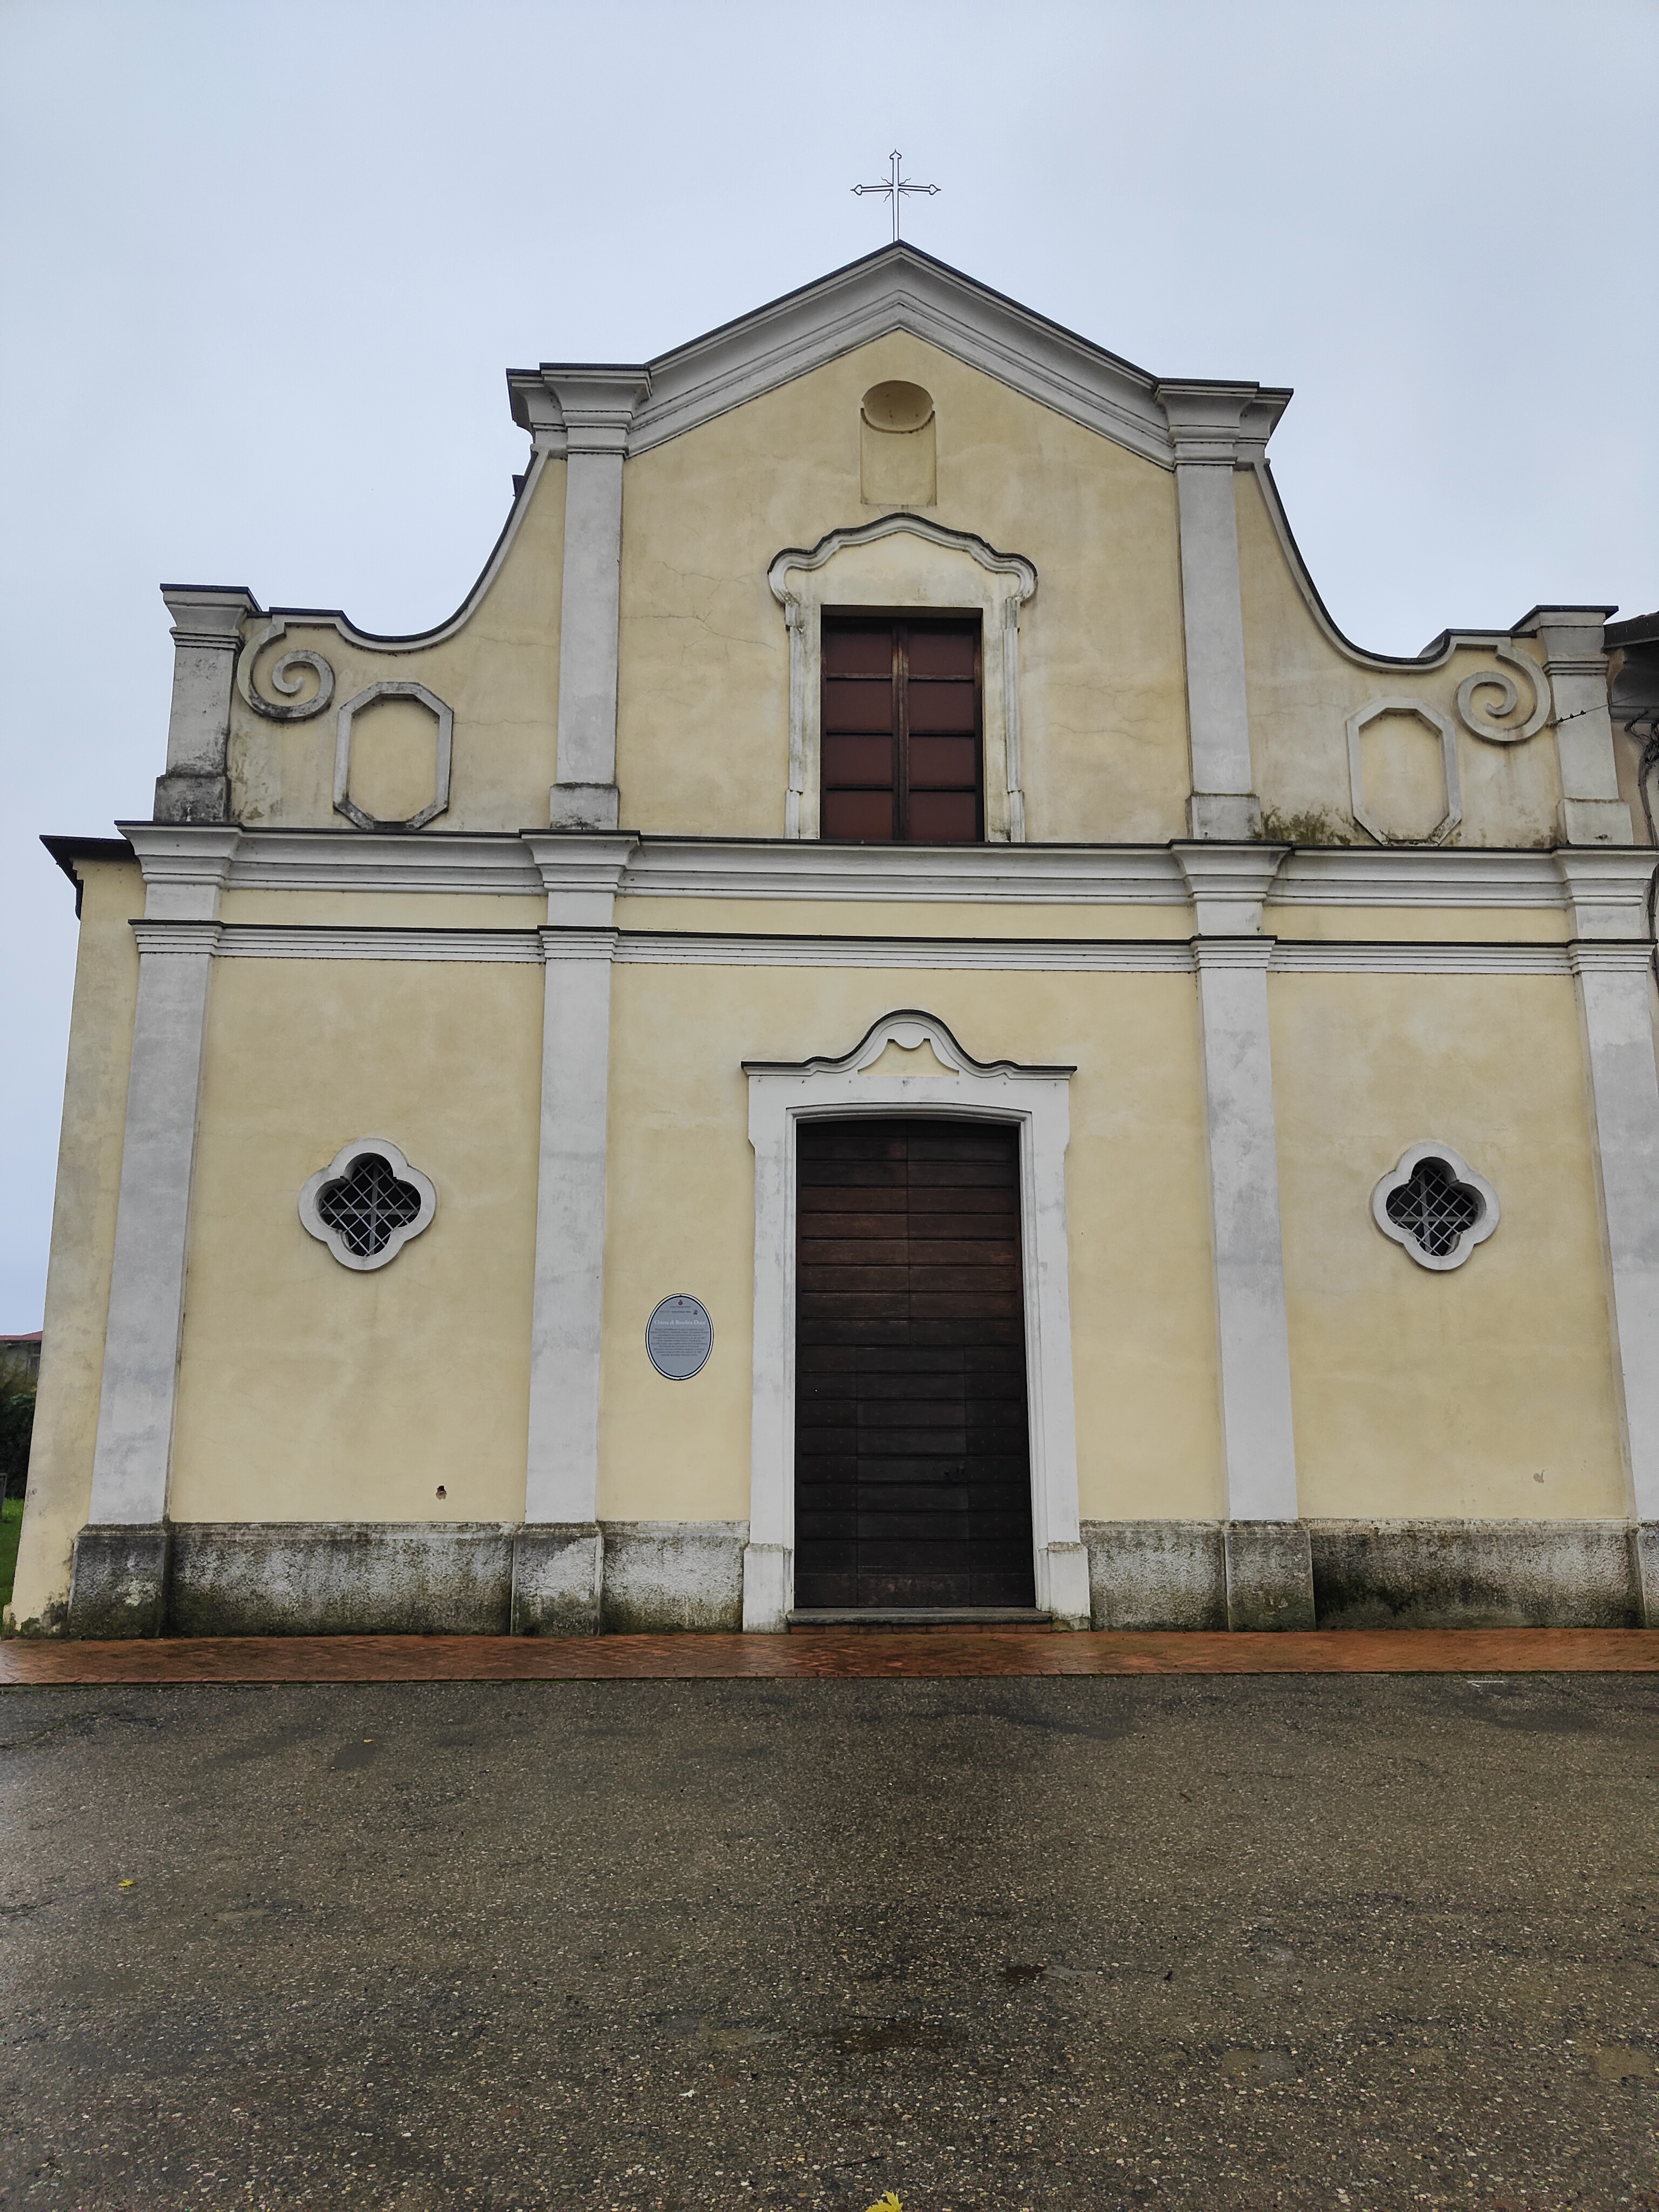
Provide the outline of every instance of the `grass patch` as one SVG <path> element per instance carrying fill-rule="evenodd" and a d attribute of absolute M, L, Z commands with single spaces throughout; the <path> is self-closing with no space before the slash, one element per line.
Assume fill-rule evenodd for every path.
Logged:
<path fill-rule="evenodd" d="M 6 1498 L 0 1505 L 0 1607 L 11 1601 L 21 1531 L 24 1501 L 21 1498 Z"/>

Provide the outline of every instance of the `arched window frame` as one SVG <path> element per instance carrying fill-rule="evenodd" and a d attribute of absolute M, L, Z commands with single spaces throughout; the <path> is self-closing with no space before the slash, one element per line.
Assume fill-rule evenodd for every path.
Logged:
<path fill-rule="evenodd" d="M 785 614 L 790 654 L 788 786 L 786 804 L 786 836 L 816 840 L 819 833 L 823 613 L 842 608 L 913 608 L 917 615 L 980 614 L 981 623 L 985 841 L 1023 843 L 1026 836 L 1021 740 L 1018 641 L 1021 611 L 1037 589 L 1037 569 L 1025 556 L 1000 552 L 981 537 L 951 529 L 915 514 L 895 513 L 857 527 L 832 531 L 810 550 L 788 549 L 775 556 L 768 570 L 768 586 Z"/>

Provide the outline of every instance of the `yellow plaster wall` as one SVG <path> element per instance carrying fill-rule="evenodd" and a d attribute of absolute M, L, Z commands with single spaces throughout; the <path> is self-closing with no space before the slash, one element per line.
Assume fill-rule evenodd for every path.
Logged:
<path fill-rule="evenodd" d="M 1565 978 L 1277 975 L 1270 981 L 1270 1014 L 1301 1510 L 1305 1516 L 1619 1518 L 1626 1512 L 1589 1121 L 1573 983 Z M 1410 1145 L 1433 1139 L 1453 1146 L 1498 1192 L 1500 1224 L 1461 1268 L 1443 1273 L 1421 1268 L 1374 1225 L 1371 1191 Z"/>
<path fill-rule="evenodd" d="M 936 403 L 939 495 L 929 517 L 1035 561 L 1040 586 L 1021 619 L 1021 690 L 1028 833 L 1032 839 L 1159 840 L 1182 834 L 1188 776 L 1174 477 L 906 334 L 892 334 L 629 461 L 624 475 L 618 764 L 623 821 L 642 830 L 781 836 L 787 775 L 788 658 L 784 618 L 764 580 L 774 556 L 872 518 L 860 490 L 860 400 L 872 385 L 896 378 L 925 386 Z"/>
<path fill-rule="evenodd" d="M 203 1083 L 170 1513 L 178 1520 L 517 1520 L 523 1516 L 538 1146 L 543 974 L 528 965 L 238 960 L 216 966 Z M 437 1218 L 383 1270 L 346 1270 L 299 1223 L 298 1190 L 346 1142 L 370 1134 L 391 1138 L 438 1186 Z"/>
<path fill-rule="evenodd" d="M 1388 695 L 1422 698 L 1456 724 L 1463 819 L 1449 842 L 1474 848 L 1553 844 L 1560 799 L 1559 761 L 1550 726 L 1522 744 L 1498 744 L 1474 737 L 1456 721 L 1455 696 L 1467 675 L 1501 666 L 1490 653 L 1461 647 L 1442 668 L 1430 672 L 1358 665 L 1327 639 L 1316 623 L 1285 558 L 1255 473 L 1239 471 L 1235 478 L 1253 767 L 1264 811 L 1303 842 L 1372 842 L 1352 821 L 1346 728 L 1347 715 Z M 1491 708 L 1496 695 L 1484 693 L 1480 702 Z"/>
<path fill-rule="evenodd" d="M 295 927 L 429 928 L 434 929 L 537 928 L 546 921 L 544 895 L 256 890 L 228 890 L 222 896 L 222 919 L 228 923 Z"/>
<path fill-rule="evenodd" d="M 77 861 L 83 890 L 45 1308 L 42 1358 L 27 1491 L 10 1620 L 51 1626 L 52 1612 L 68 1601 L 72 1539 L 88 1518 L 101 1382 L 103 1346 L 118 1205 L 138 958 L 129 921 L 143 911 L 143 889 L 136 861 Z"/>
<path fill-rule="evenodd" d="M 419 681 L 450 706 L 454 714 L 451 802 L 435 830 L 507 830 L 546 823 L 556 750 L 559 614 L 562 580 L 565 464 L 550 459 L 532 494 L 513 545 L 482 603 L 457 634 L 441 643 L 392 654 L 347 641 L 331 626 L 292 622 L 283 639 L 260 656 L 263 674 L 287 651 L 315 650 L 331 662 L 337 676 L 333 702 L 319 716 L 295 723 L 270 722 L 234 699 L 229 748 L 233 813 L 251 827 L 343 826 L 332 799 L 337 708 L 369 685 L 383 680 Z M 365 720 L 368 751 L 382 750 L 394 719 L 421 716 L 417 708 L 401 706 Z M 385 787 L 395 793 L 401 781 L 394 773 Z"/>
<path fill-rule="evenodd" d="M 1075 1062 L 1067 1183 L 1082 1513 L 1088 1517 L 1213 1516 L 1221 1510 L 1222 1481 L 1196 999 L 1190 977 L 962 975 L 623 966 L 614 975 L 599 1515 L 623 1519 L 746 1518 L 752 1376 L 754 1154 L 748 1140 L 745 1058 L 788 1059 L 846 1050 L 892 1007 L 921 1005 L 943 1019 L 975 1058 Z M 655 1376 L 644 1351 L 645 1322 L 658 1300 L 679 1291 L 702 1297 L 714 1317 L 715 1352 L 694 1382 L 672 1384 Z"/>
<path fill-rule="evenodd" d="M 1565 944 L 1571 933 L 1569 915 L 1564 908 L 1455 908 L 1316 906 L 1269 901 L 1264 910 L 1263 929 L 1285 941 L 1347 942 Z"/>

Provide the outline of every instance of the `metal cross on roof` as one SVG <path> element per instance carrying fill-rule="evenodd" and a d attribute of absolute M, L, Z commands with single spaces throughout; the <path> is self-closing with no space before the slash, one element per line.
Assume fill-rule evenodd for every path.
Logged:
<path fill-rule="evenodd" d="M 884 182 L 856 185 L 852 189 L 856 196 L 876 194 L 887 197 L 890 202 L 893 240 L 899 240 L 902 197 L 906 194 L 916 193 L 934 196 L 942 189 L 935 185 L 916 184 L 903 179 L 901 173 L 902 155 L 895 149 L 890 156 L 890 179 Z"/>

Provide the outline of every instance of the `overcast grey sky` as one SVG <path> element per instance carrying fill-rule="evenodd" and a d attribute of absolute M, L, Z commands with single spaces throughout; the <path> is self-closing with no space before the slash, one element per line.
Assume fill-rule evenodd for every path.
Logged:
<path fill-rule="evenodd" d="M 343 606 L 370 629 L 413 630 L 453 609 L 495 537 L 526 442 L 509 422 L 501 370 L 546 358 L 643 359 L 870 250 L 887 235 L 883 205 L 851 196 L 896 146 L 940 197 L 912 204 L 906 231 L 931 252 L 1160 374 L 1249 377 L 1297 388 L 1272 451 L 1294 526 L 1336 620 L 1365 645 L 1411 653 L 1447 623 L 1506 624 L 1539 599 L 1659 605 L 1653 109 L 1659 88 L 1659 11 L 1651 0 L 883 0 L 817 9 L 635 0 L 626 9 L 510 0 L 0 1 L 0 487 L 5 808 L 0 862 L 0 1331 L 40 1326 L 74 949 L 72 895 L 34 840 L 147 814 L 164 753 L 171 654 L 161 579 L 247 584 L 262 600 Z"/>

